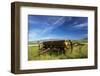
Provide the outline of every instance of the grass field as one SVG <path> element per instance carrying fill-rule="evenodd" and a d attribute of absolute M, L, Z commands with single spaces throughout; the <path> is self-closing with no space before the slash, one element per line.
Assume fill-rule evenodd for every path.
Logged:
<path fill-rule="evenodd" d="M 56 60 L 56 59 L 81 59 L 81 58 L 87 58 L 88 57 L 88 46 L 87 43 L 85 42 L 85 45 L 81 47 L 81 49 L 79 50 L 79 47 L 78 46 L 73 48 L 73 50 L 71 54 L 70 49 L 66 50 L 66 55 L 61 54 L 61 55 L 55 55 L 54 53 L 53 55 L 49 55 L 48 53 L 42 55 L 44 55 L 36 56 L 38 54 L 38 50 L 39 48 L 38 45 L 36 46 L 36 44 L 33 44 L 31 43 L 31 45 L 33 45 L 33 46 L 28 46 L 28 60 Z M 34 46 L 35 45 L 35 46 Z"/>

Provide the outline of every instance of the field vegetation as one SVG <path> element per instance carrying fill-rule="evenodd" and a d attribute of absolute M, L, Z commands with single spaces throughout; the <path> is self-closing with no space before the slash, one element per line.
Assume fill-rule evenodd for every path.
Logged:
<path fill-rule="evenodd" d="M 84 44 L 84 45 L 80 47 L 80 48 L 79 50 L 79 46 L 73 47 L 73 51 L 71 53 L 70 49 L 71 50 L 70 48 L 66 50 L 66 54 L 64 55 L 65 54 L 61 54 L 57 55 L 57 53 L 53 53 L 51 56 L 49 53 L 45 53 L 40 55 L 38 55 L 39 48 L 38 43 L 34 43 L 30 42 L 28 48 L 28 60 L 51 60 L 64 59 L 76 59 L 87 58 L 88 56 L 88 47 L 87 40 L 80 40 L 78 42 L 82 43 L 80 44 Z M 74 39 L 73 42 L 75 42 Z M 31 45 L 31 46 L 30 47 L 30 45 Z"/>

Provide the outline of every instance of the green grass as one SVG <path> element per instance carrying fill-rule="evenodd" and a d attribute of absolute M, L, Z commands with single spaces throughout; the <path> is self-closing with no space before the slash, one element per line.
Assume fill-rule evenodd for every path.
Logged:
<path fill-rule="evenodd" d="M 75 59 L 79 58 L 77 59 L 82 58 L 87 58 L 88 57 L 88 53 L 87 44 L 83 46 L 82 46 L 80 50 L 79 51 L 78 45 L 76 48 L 75 46 L 72 53 L 69 53 L 69 51 L 66 55 L 67 59 Z"/>
<path fill-rule="evenodd" d="M 79 51 L 79 47 L 78 46 L 73 48 L 73 50 L 71 53 L 70 49 L 66 50 L 66 55 L 60 54 L 62 55 L 54 55 L 56 54 L 51 55 L 47 53 L 42 55 L 38 56 L 38 48 L 39 50 L 38 46 L 28 46 L 28 60 L 51 60 L 64 59 L 78 59 L 87 58 L 88 57 L 88 53 L 87 44 L 84 45 L 84 47 L 83 45 Z"/>
<path fill-rule="evenodd" d="M 28 60 L 34 60 L 35 58 L 33 57 L 37 54 L 38 48 L 38 46 L 28 46 Z"/>

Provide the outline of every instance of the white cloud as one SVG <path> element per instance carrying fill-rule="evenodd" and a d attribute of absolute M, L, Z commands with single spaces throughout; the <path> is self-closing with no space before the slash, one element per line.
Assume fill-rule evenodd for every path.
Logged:
<path fill-rule="evenodd" d="M 29 20 L 29 23 L 32 24 L 38 24 L 47 25 L 51 25 L 46 22 L 41 22 L 34 20 Z"/>
<path fill-rule="evenodd" d="M 74 25 L 74 27 L 78 28 L 82 28 L 87 26 L 89 24 L 85 23 L 81 23 L 83 24 Z"/>
<path fill-rule="evenodd" d="M 28 38 L 29 36 L 29 41 L 35 39 L 33 40 L 37 40 L 37 39 L 39 36 L 40 32 L 42 32 L 42 30 L 36 29 L 29 31 Z"/>
<path fill-rule="evenodd" d="M 62 18 L 57 19 L 53 24 L 48 27 L 45 28 L 42 32 L 42 33 L 46 33 L 51 31 L 56 28 L 62 25 L 65 21 L 64 17 L 60 17 Z"/>

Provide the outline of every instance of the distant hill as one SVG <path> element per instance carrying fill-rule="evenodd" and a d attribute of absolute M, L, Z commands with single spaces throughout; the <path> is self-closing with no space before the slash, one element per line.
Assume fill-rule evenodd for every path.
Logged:
<path fill-rule="evenodd" d="M 40 43 L 50 41 L 56 41 L 65 40 L 69 40 L 67 39 L 42 39 L 44 40 L 40 40 L 30 41 L 27 43 L 31 44 L 35 44 L 36 43 L 37 45 L 38 41 Z M 73 40 L 71 41 L 76 41 L 86 43 L 88 42 L 88 38 L 83 38 L 79 40 Z"/>
<path fill-rule="evenodd" d="M 83 40 L 88 40 L 88 38 L 83 38 Z"/>
<path fill-rule="evenodd" d="M 65 39 L 45 39 L 43 40 L 38 40 L 41 42 L 52 41 L 56 41 L 63 40 Z"/>
<path fill-rule="evenodd" d="M 65 39 L 43 39 L 43 40 L 35 40 L 35 41 L 29 41 L 29 43 L 31 44 L 31 43 L 46 42 L 46 41 L 59 41 L 59 40 L 65 40 Z M 67 39 L 66 40 L 67 40 Z"/>
<path fill-rule="evenodd" d="M 86 43 L 88 42 L 88 38 L 83 38 L 78 41 Z"/>

